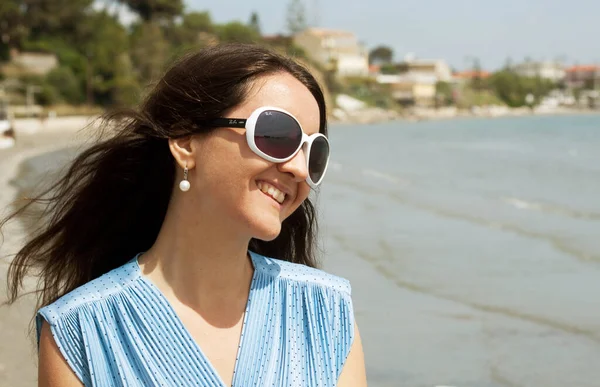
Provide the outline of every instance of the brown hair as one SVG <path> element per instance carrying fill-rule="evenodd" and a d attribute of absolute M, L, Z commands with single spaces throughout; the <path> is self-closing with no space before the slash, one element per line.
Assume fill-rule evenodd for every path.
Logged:
<path fill-rule="evenodd" d="M 198 124 L 221 116 L 230 109 L 243 102 L 253 81 L 262 76 L 279 72 L 290 73 L 308 88 L 317 101 L 320 111 L 320 132 L 326 134 L 326 106 L 321 88 L 308 70 L 293 60 L 256 45 L 231 44 L 212 47 L 185 56 L 172 65 L 138 108 L 107 114 L 102 122 L 101 135 L 94 144 L 77 156 L 60 179 L 47 190 L 2 221 L 0 227 L 36 202 L 45 206 L 43 225 L 17 253 L 8 270 L 8 302 L 13 303 L 18 298 L 24 277 L 35 269 L 39 272 L 38 293 L 38 307 L 47 305 L 74 289 L 125 263 L 138 253 L 149 249 L 155 241 L 165 216 L 175 180 L 175 164 L 167 139 L 210 131 Z M 248 248 L 260 254 L 315 267 L 316 210 L 308 198 L 283 224 L 280 235 L 271 242 L 252 239 Z"/>

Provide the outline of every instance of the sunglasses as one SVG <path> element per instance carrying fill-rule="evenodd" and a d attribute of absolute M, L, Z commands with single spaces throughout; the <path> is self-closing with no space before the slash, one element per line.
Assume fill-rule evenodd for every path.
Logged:
<path fill-rule="evenodd" d="M 217 118 L 208 123 L 208 127 L 246 128 L 246 140 L 251 150 L 262 158 L 275 163 L 283 163 L 293 158 L 303 147 L 306 156 L 308 175 L 306 181 L 312 188 L 316 188 L 322 181 L 328 166 L 330 148 L 328 138 L 319 132 L 308 136 L 303 130 L 297 119 L 291 114 L 282 109 L 271 107 L 262 107 L 255 110 L 247 119 L 233 118 Z"/>

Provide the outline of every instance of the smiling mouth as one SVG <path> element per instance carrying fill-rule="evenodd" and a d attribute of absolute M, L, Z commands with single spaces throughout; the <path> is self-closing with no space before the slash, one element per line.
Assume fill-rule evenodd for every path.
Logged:
<path fill-rule="evenodd" d="M 275 187 L 270 184 L 263 181 L 256 182 L 258 187 L 265 195 L 269 196 L 280 204 L 284 202 L 287 195 Z"/>

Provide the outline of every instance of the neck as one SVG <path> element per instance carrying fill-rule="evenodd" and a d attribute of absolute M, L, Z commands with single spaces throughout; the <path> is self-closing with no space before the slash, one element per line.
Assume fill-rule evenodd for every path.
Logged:
<path fill-rule="evenodd" d="M 223 221 L 223 217 L 206 210 L 199 214 L 194 210 L 194 217 L 189 217 L 190 211 L 176 205 L 168 211 L 156 241 L 150 250 L 140 258 L 143 272 L 168 296 L 174 297 L 198 310 L 200 309 L 217 308 L 225 303 L 235 302 L 247 298 L 253 271 L 252 263 L 248 256 L 249 237 L 240 233 L 235 233 L 236 227 Z"/>

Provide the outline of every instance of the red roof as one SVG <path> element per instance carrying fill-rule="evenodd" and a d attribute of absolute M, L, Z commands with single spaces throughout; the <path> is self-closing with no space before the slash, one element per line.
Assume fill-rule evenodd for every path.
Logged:
<path fill-rule="evenodd" d="M 381 68 L 381 66 L 379 65 L 378 65 L 373 64 L 369 65 L 369 72 L 372 73 L 379 73 Z"/>
<path fill-rule="evenodd" d="M 486 78 L 490 77 L 491 73 L 486 71 L 479 71 L 469 70 L 467 71 L 457 72 L 453 74 L 454 79 L 455 78 L 464 79 L 472 79 L 477 77 L 482 78 Z"/>
<path fill-rule="evenodd" d="M 600 71 L 600 66 L 594 65 L 576 65 L 570 67 L 566 69 L 566 72 L 585 72 Z"/>

